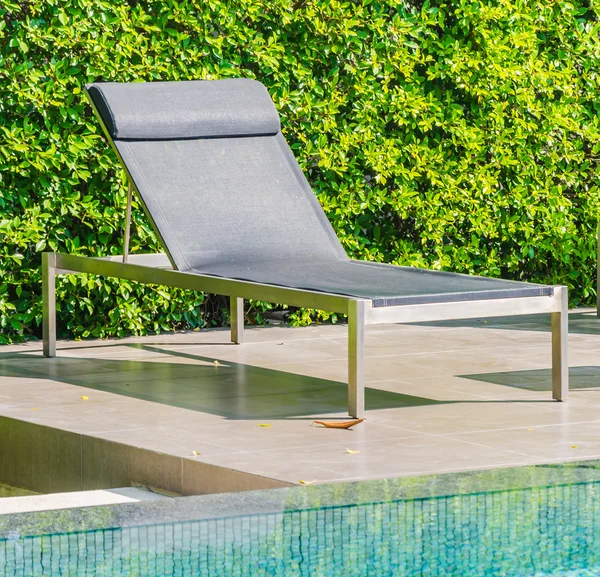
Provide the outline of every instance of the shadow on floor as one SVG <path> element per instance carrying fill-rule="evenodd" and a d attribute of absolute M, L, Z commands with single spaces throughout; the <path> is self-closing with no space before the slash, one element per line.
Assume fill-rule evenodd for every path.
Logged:
<path fill-rule="evenodd" d="M 216 366 L 214 357 L 204 357 L 147 345 L 133 344 L 127 346 L 153 353 L 166 354 L 191 360 L 193 364 L 146 360 L 78 358 L 60 357 L 46 359 L 37 355 L 17 353 L 0 354 L 0 377 L 36 378 L 56 381 L 177 407 L 214 414 L 232 419 L 291 418 L 345 412 L 347 405 L 347 385 L 344 383 L 221 360 Z M 368 410 L 439 404 L 443 402 L 421 397 L 368 388 L 366 392 L 366 405 Z"/>
<path fill-rule="evenodd" d="M 477 328 L 551 332 L 550 314 L 541 314 L 539 315 L 528 315 L 505 317 L 442 321 L 437 321 L 421 323 L 414 323 L 420 326 Z M 600 336 L 600 319 L 596 315 L 596 311 L 589 311 L 583 312 L 570 312 L 569 317 L 569 333 L 574 334 L 596 335 Z"/>
<path fill-rule="evenodd" d="M 533 391 L 547 391 L 551 390 L 551 384 L 552 380 L 551 369 L 536 369 L 517 371 L 461 375 L 457 375 L 463 378 L 468 379 Z M 578 366 L 580 367 L 569 367 L 569 389 L 573 390 L 599 388 L 600 393 L 600 366 Z"/>

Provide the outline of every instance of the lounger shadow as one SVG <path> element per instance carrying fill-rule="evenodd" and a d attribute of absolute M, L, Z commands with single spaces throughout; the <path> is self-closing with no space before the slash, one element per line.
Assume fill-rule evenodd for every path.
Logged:
<path fill-rule="evenodd" d="M 53 253 L 43 255 L 44 355 L 55 356 L 55 275 L 67 272 L 84 272 L 226 295 L 232 299 L 232 342 L 243 341 L 243 299 L 254 299 L 348 314 L 348 414 L 360 418 L 364 411 L 363 347 L 366 324 L 398 323 L 512 315 L 551 313 L 553 320 L 553 399 L 566 400 L 568 389 L 567 352 L 567 287 L 533 284 L 352 260 L 348 257 L 281 133 L 279 116 L 264 85 L 248 78 L 211 81 L 89 84 L 86 88 L 88 97 L 130 181 L 123 257 L 93 258 Z M 131 196 L 135 191 L 164 248 L 165 255 L 128 255 Z"/>

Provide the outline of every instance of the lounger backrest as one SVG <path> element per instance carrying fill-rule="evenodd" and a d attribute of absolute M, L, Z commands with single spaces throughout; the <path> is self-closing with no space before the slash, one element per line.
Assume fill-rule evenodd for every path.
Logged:
<path fill-rule="evenodd" d="M 88 93 L 170 256 L 180 270 L 210 268 L 210 262 L 247 263 L 249 269 L 262 262 L 346 259 L 345 253 L 324 213 L 280 131 L 279 116 L 267 91 L 262 84 L 247 78 L 214 81 L 156 82 L 148 83 L 103 83 L 88 85 Z"/>

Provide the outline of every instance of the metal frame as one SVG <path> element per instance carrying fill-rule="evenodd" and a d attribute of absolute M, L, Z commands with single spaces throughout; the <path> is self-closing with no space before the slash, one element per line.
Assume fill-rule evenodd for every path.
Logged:
<path fill-rule="evenodd" d="M 130 179 L 128 182 L 127 204 L 126 213 L 126 217 L 124 234 L 123 257 L 123 262 L 126 263 L 128 262 L 129 253 L 130 235 L 131 222 L 132 200 L 132 184 Z"/>
<path fill-rule="evenodd" d="M 86 89 L 85 94 L 101 126 L 127 177 L 128 185 L 126 218 L 124 232 L 123 255 L 100 258 L 86 257 L 56 253 L 43 253 L 42 258 L 43 328 L 43 352 L 45 357 L 54 357 L 56 353 L 56 322 L 55 279 L 58 274 L 88 273 L 229 296 L 231 307 L 231 341 L 237 344 L 243 343 L 244 323 L 244 298 L 325 310 L 348 315 L 348 412 L 353 417 L 362 417 L 364 413 L 364 330 L 366 325 L 448 320 L 455 319 L 552 313 L 552 394 L 554 399 L 566 402 L 568 394 L 568 371 L 567 348 L 568 316 L 567 287 L 556 286 L 552 296 L 521 297 L 383 307 L 373 307 L 370 299 L 359 299 L 347 296 L 178 271 L 172 258 L 141 196 L 137 193 L 137 198 L 155 233 L 165 250 L 165 254 L 129 255 L 130 226 L 133 191 L 137 192 L 135 184 L 94 103 Z M 598 254 L 600 263 L 600 238 L 599 234 Z"/>
<path fill-rule="evenodd" d="M 552 318 L 552 395 L 555 400 L 566 401 L 568 394 L 568 359 L 567 355 L 568 311 L 567 287 L 556 286 L 552 296 L 523 297 L 382 307 L 373 307 L 371 300 L 285 287 L 174 270 L 166 254 L 129 255 L 126 263 L 120 256 L 96 258 L 56 253 L 44 253 L 42 262 L 43 298 L 43 322 L 44 356 L 53 358 L 56 354 L 55 277 L 60 274 L 79 273 L 95 274 L 228 296 L 231 300 L 231 341 L 239 344 L 243 342 L 244 298 L 331 311 L 348 315 L 348 413 L 357 418 L 364 415 L 364 331 L 366 325 L 417 322 L 550 313 Z"/>
<path fill-rule="evenodd" d="M 133 191 L 138 192 L 137 199 L 156 237 L 160 242 L 173 268 L 176 268 L 175 263 L 167 248 L 161 233 L 155 224 L 153 219 L 142 197 L 137 190 L 133 179 L 101 116 L 87 89 L 84 92 L 89 104 L 101 127 L 106 139 L 117 158 L 121 167 L 125 174 L 128 185 L 127 208 L 125 227 L 123 262 L 128 262 L 129 253 L 130 227 L 131 217 L 132 201 Z"/>

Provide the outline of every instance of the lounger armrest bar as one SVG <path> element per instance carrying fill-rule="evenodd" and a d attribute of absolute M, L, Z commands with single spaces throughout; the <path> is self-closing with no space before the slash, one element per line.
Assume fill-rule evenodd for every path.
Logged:
<path fill-rule="evenodd" d="M 559 289 L 563 287 L 555 287 L 555 295 L 511 298 L 419 304 L 384 307 L 373 307 L 369 301 L 367 305 L 365 319 L 366 325 L 439 321 L 465 319 L 552 313 L 561 311 L 561 298 Z"/>
<path fill-rule="evenodd" d="M 174 267 L 174 260 L 166 248 L 166 245 L 142 197 L 139 193 L 136 188 L 128 167 L 124 162 L 107 128 L 97 107 L 88 90 L 84 90 L 85 95 L 101 127 L 106 139 L 117 158 L 121 167 L 125 173 L 128 186 L 127 212 L 125 225 L 126 229 L 126 238 L 124 238 L 124 254 L 119 258 L 123 262 L 127 262 L 129 257 L 128 253 L 129 249 L 131 215 L 133 196 L 136 192 L 136 197 L 156 237 L 165 248 L 167 256 Z"/>
<path fill-rule="evenodd" d="M 357 299 L 343 295 L 336 295 L 300 289 L 261 284 L 252 282 L 184 272 L 174 270 L 166 254 L 147 254 L 129 255 L 129 263 L 122 263 L 120 256 L 98 257 L 85 257 L 56 253 L 57 274 L 80 272 L 110 276 L 147 283 L 164 285 L 239 298 L 260 300 L 283 303 L 294 306 L 307 307 L 347 314 L 349 301 Z M 561 308 L 560 294 L 556 293 L 551 296 L 527 297 L 437 303 L 383 307 L 373 307 L 370 301 L 365 301 L 365 325 L 437 321 L 485 317 L 510 316 L 559 312 Z"/>
<path fill-rule="evenodd" d="M 168 256 L 164 253 L 147 253 L 145 254 L 129 254 L 128 257 L 127 263 L 154 268 L 159 268 L 169 270 L 175 270 L 172 265 Z M 98 260 L 116 262 L 123 262 L 121 255 L 110 255 L 112 256 L 98 257 L 85 257 L 88 258 L 92 258 Z"/>
<path fill-rule="evenodd" d="M 234 279 L 178 271 L 172 269 L 158 268 L 154 265 L 134 264 L 135 257 L 156 257 L 154 262 L 162 262 L 158 255 L 130 255 L 129 263 L 123 263 L 120 257 L 96 258 L 56 253 L 56 264 L 57 274 L 77 272 L 102 275 L 136 281 L 149 284 L 155 284 L 239 298 L 287 304 L 293 306 L 321 309 L 344 314 L 348 313 L 348 303 L 353 297 L 309 291 L 300 289 L 269 285 Z"/>

